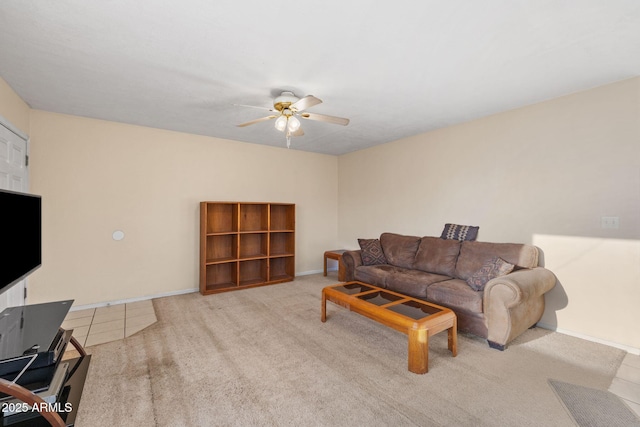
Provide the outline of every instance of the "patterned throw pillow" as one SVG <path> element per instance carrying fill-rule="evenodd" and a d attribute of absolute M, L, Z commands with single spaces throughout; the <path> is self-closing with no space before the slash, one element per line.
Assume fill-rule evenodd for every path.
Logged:
<path fill-rule="evenodd" d="M 494 278 L 508 274 L 513 270 L 515 266 L 498 257 L 496 257 L 488 261 L 475 273 L 467 279 L 467 282 L 470 287 L 476 291 L 483 291 L 487 282 Z"/>
<path fill-rule="evenodd" d="M 361 250 L 363 265 L 372 265 L 387 264 L 387 261 L 382 249 L 379 239 L 358 239 Z"/>
<path fill-rule="evenodd" d="M 446 223 L 441 236 L 442 239 L 450 239 L 464 241 L 475 241 L 479 230 L 479 226 L 468 226 L 462 225 L 452 224 Z"/>

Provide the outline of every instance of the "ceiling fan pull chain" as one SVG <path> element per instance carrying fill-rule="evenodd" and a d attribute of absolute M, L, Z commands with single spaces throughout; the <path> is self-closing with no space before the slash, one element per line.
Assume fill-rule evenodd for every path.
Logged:
<path fill-rule="evenodd" d="M 291 136 L 289 131 L 287 131 L 286 136 L 287 146 L 288 150 L 290 148 Z"/>

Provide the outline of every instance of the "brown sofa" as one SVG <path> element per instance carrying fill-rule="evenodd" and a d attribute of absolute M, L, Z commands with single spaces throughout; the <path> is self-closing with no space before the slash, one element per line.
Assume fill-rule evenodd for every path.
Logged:
<path fill-rule="evenodd" d="M 540 266 L 538 249 L 533 245 L 450 240 L 436 237 L 424 237 L 406 236 L 384 232 L 379 239 L 387 264 L 363 265 L 361 251 L 347 251 L 343 255 L 347 281 L 355 280 L 398 292 L 451 308 L 458 316 L 458 328 L 487 339 L 491 347 L 503 350 L 508 343 L 540 320 L 545 306 L 544 294 L 555 286 L 556 278 L 552 272 Z M 487 281 L 483 291 L 476 291 L 465 281 L 477 273 L 485 263 L 500 258 L 516 266 L 510 273 Z"/>

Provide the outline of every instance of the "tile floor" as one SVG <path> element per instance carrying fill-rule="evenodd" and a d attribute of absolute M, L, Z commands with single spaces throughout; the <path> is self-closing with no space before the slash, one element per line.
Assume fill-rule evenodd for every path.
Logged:
<path fill-rule="evenodd" d="M 82 346 L 88 347 L 128 337 L 144 329 L 157 321 L 154 309 L 151 300 L 121 304 L 104 307 L 69 312 L 62 324 L 63 329 L 73 329 L 73 335 Z"/>
<path fill-rule="evenodd" d="M 624 400 L 626 404 L 640 417 L 640 356 L 628 353 L 622 363 L 608 390 Z"/>

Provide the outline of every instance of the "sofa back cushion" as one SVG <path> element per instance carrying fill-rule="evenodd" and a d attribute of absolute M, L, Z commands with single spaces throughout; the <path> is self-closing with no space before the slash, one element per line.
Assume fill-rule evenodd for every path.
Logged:
<path fill-rule="evenodd" d="M 388 263 L 395 266 L 412 269 L 415 257 L 421 238 L 413 236 L 407 236 L 391 233 L 383 233 L 380 237 L 380 242 Z"/>
<path fill-rule="evenodd" d="M 483 265 L 494 258 L 501 258 L 509 263 L 521 268 L 535 268 L 538 264 L 538 251 L 535 246 L 523 244 L 503 243 L 497 243 L 470 241 L 463 241 L 461 245 L 460 253 L 457 260 L 455 271 L 455 277 L 466 280 L 482 268 Z"/>
<path fill-rule="evenodd" d="M 457 240 L 447 240 L 435 237 L 426 236 L 422 238 L 414 260 L 413 268 L 427 272 L 439 274 L 454 277 L 456 262 L 460 249 L 461 241 Z"/>

